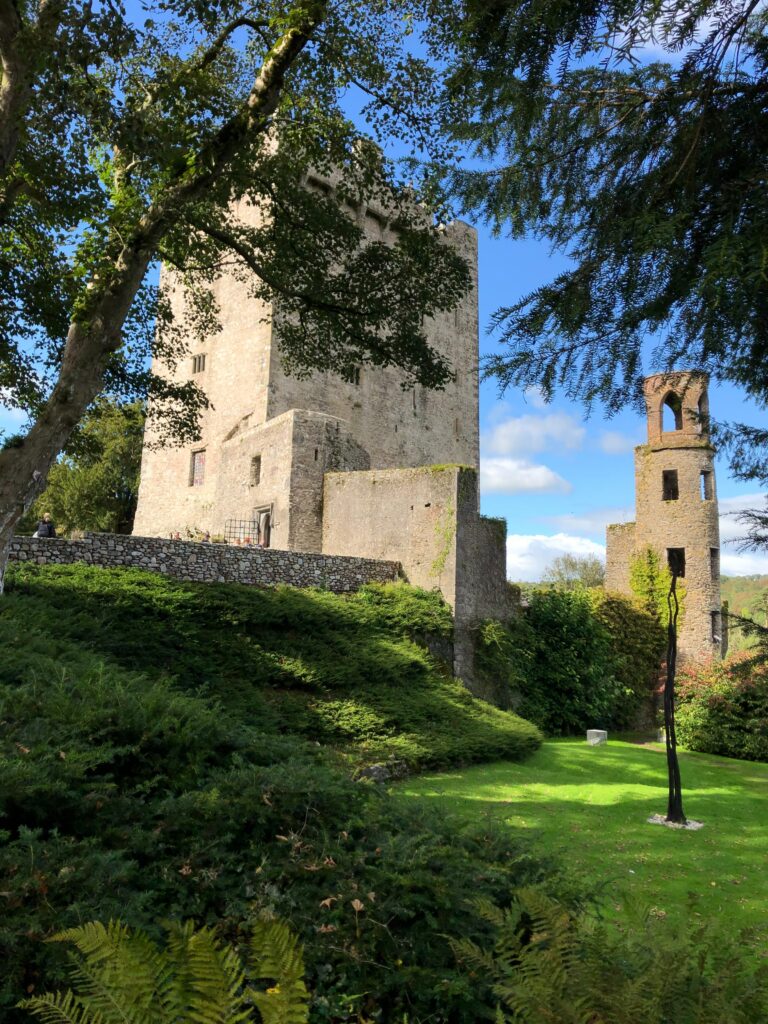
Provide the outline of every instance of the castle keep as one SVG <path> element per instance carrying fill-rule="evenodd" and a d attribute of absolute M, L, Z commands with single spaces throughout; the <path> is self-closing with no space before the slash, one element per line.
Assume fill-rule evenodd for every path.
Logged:
<path fill-rule="evenodd" d="M 605 589 L 631 594 L 630 575 L 633 560 L 649 548 L 657 554 L 661 563 L 676 569 L 685 590 L 684 605 L 679 632 L 679 656 L 682 661 L 724 654 L 723 627 L 720 593 L 719 525 L 714 466 L 714 450 L 709 440 L 707 376 L 700 373 L 681 373 L 651 376 L 644 381 L 648 442 L 635 448 L 636 522 L 608 526 Z"/>
<path fill-rule="evenodd" d="M 146 432 L 134 535 L 156 537 L 207 531 L 234 544 L 258 543 L 269 548 L 398 561 L 411 583 L 430 589 L 438 587 L 454 609 L 458 627 L 484 617 L 503 617 L 507 612 L 504 523 L 480 518 L 477 476 L 479 457 L 477 260 L 476 231 L 458 221 L 444 229 L 445 244 L 456 247 L 472 270 L 472 287 L 458 308 L 424 324 L 429 343 L 450 361 L 456 377 L 442 392 L 403 386 L 405 376 L 399 369 L 360 367 L 350 382 L 328 372 L 304 381 L 284 374 L 273 331 L 275 310 L 249 295 L 247 283 L 231 272 L 223 272 L 212 287 L 221 312 L 222 328 L 174 371 L 156 364 L 155 371 L 180 380 L 195 376 L 212 404 L 202 417 L 200 442 L 188 448 L 157 448 L 151 409 Z M 384 209 L 373 202 L 353 212 L 367 239 L 393 244 L 397 238 Z M 180 314 L 185 300 L 171 272 L 163 270 L 162 287 Z M 307 187 L 328 190 L 332 183 L 310 179 Z M 243 204 L 237 214 L 246 221 L 257 214 Z"/>

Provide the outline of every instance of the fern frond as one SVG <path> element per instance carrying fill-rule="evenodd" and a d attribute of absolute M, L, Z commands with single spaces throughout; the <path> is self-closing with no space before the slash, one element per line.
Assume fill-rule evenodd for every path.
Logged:
<path fill-rule="evenodd" d="M 309 997 L 303 979 L 304 969 L 302 948 L 297 937 L 282 921 L 263 921 L 252 937 L 250 966 L 255 977 L 275 981 L 265 992 L 253 990 L 249 993 L 265 1024 L 306 1024 L 308 1017 L 308 1005 Z"/>
<path fill-rule="evenodd" d="M 236 952 L 223 946 L 209 927 L 195 930 L 191 922 L 169 925 L 168 957 L 173 969 L 161 997 L 171 1019 L 187 1020 L 196 1024 L 238 1024 L 249 1019 L 249 1012 L 244 1006 L 243 988 L 245 979 L 242 964 Z"/>
<path fill-rule="evenodd" d="M 79 953 L 73 957 L 74 990 L 35 997 L 18 1004 L 48 1024 L 242 1024 L 254 1020 L 255 1006 L 264 1024 L 307 1024 L 309 996 L 303 979 L 303 951 L 297 937 L 280 921 L 262 921 L 252 938 L 250 958 L 254 978 L 271 980 L 266 992 L 247 987 L 245 970 L 236 951 L 220 942 L 211 928 L 195 929 L 193 922 L 166 925 L 168 936 L 166 949 L 159 949 L 144 932 L 133 932 L 119 922 L 92 923 L 57 934 L 53 941 L 74 943 Z"/>
<path fill-rule="evenodd" d="M 49 942 L 70 943 L 74 944 L 81 954 L 93 963 L 113 957 L 118 954 L 124 943 L 132 938 L 130 929 L 119 921 L 110 920 L 107 925 L 97 921 L 88 923 L 59 932 L 48 939 Z"/>
<path fill-rule="evenodd" d="M 34 1016 L 39 1018 L 46 1024 L 103 1024 L 102 1018 L 93 1014 L 83 1006 L 78 997 L 71 991 L 47 993 L 20 1001 L 17 1006 L 22 1009 L 26 1010 Z"/>
<path fill-rule="evenodd" d="M 469 939 L 449 939 L 449 945 L 457 961 L 474 969 L 492 975 L 496 969 L 496 960 L 492 954 L 478 946 Z"/>

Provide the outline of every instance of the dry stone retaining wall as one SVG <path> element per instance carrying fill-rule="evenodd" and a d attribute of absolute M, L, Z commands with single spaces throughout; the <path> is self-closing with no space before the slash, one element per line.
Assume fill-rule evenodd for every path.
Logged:
<path fill-rule="evenodd" d="M 68 564 L 82 562 L 106 568 L 131 567 L 162 573 L 176 579 L 186 581 L 239 583 L 260 586 L 283 584 L 299 587 L 317 586 L 339 593 L 355 591 L 368 582 L 389 582 L 398 579 L 400 567 L 396 562 L 370 559 L 305 553 L 273 549 L 241 548 L 223 545 L 109 534 L 86 534 L 83 540 L 46 539 L 17 537 L 11 541 L 10 560 L 47 564 Z"/>

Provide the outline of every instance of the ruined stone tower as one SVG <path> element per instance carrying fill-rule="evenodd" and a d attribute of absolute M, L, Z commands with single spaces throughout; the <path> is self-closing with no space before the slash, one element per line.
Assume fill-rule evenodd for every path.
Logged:
<path fill-rule="evenodd" d="M 663 563 L 676 568 L 685 590 L 684 609 L 679 634 L 679 659 L 685 661 L 724 654 L 720 585 L 719 525 L 714 466 L 714 450 L 709 439 L 707 375 L 694 372 L 653 375 L 644 381 L 648 442 L 635 448 L 636 522 L 609 526 L 607 532 L 606 589 L 631 594 L 630 573 L 633 559 L 650 547 Z"/>

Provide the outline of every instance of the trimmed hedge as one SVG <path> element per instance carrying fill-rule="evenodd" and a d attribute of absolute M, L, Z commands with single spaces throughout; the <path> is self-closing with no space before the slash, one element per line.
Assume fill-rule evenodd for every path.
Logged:
<path fill-rule="evenodd" d="M 676 684 L 677 690 L 676 730 L 679 741 L 691 750 L 748 760 L 768 762 L 768 665 L 751 665 L 746 655 L 744 660 L 725 663 L 718 661 L 680 667 Z"/>

